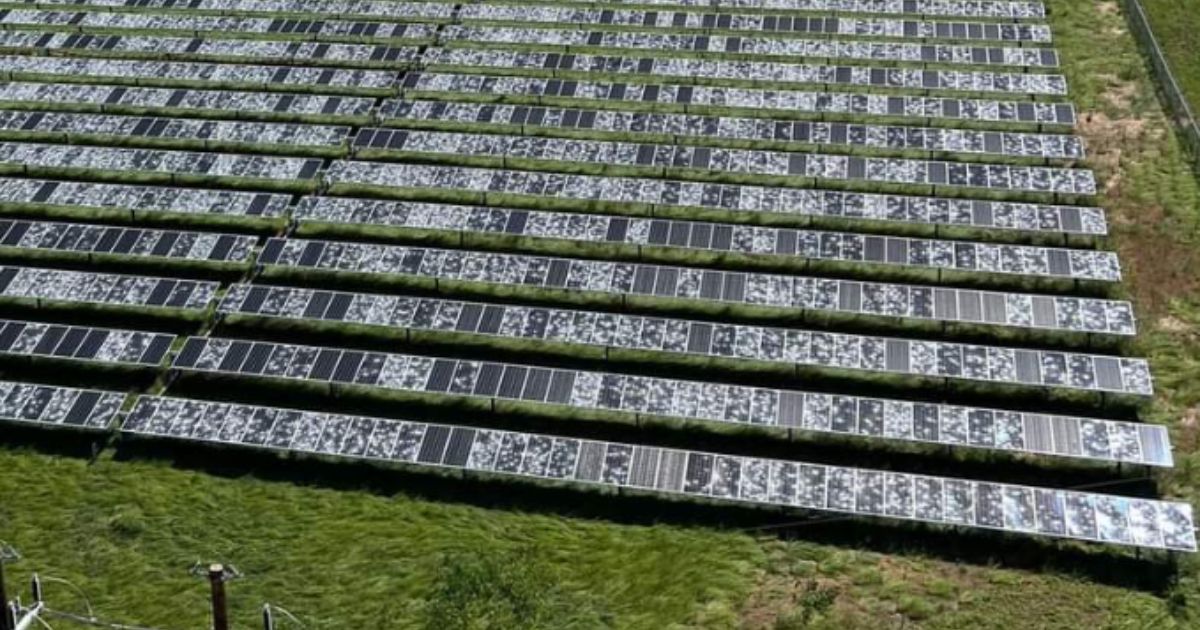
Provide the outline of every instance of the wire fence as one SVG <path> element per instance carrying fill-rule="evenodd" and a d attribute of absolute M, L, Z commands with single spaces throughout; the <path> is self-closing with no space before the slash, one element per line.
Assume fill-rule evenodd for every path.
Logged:
<path fill-rule="evenodd" d="M 1149 59 L 1168 107 L 1169 113 L 1180 132 L 1181 137 L 1192 158 L 1194 168 L 1200 171 L 1200 129 L 1192 108 L 1171 69 L 1160 45 L 1152 30 L 1146 11 L 1139 0 L 1121 0 L 1134 35 Z"/>

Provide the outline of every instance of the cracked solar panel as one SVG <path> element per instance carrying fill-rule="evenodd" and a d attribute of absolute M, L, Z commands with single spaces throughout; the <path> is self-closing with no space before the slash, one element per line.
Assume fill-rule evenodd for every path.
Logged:
<path fill-rule="evenodd" d="M 400 68 L 411 64 L 420 53 L 417 47 L 239 39 L 219 39 L 153 36 L 149 35 L 87 35 L 63 33 L 44 33 L 17 31 L 0 31 L 0 46 L 10 50 L 31 49 L 66 52 L 73 54 L 85 53 L 89 56 L 134 55 L 152 58 L 171 56 L 197 60 L 224 59 L 261 60 L 270 63 L 283 62 L 300 65 L 332 65 Z"/>
<path fill-rule="evenodd" d="M 499 21 L 572 24 L 582 27 L 598 25 L 671 29 L 702 29 L 708 31 L 737 31 L 907 38 L 1049 43 L 1053 37 L 1049 26 L 1044 24 L 986 22 L 825 16 L 766 15 L 723 11 L 719 13 L 688 11 L 655 11 L 602 8 L 582 8 L 569 6 L 470 4 L 462 6 L 458 15 L 463 22 L 482 21 Z"/>
<path fill-rule="evenodd" d="M 1114 252 L 1007 244 L 880 236 L 851 233 L 589 214 L 548 212 L 505 208 L 326 197 L 306 197 L 294 208 L 293 215 L 301 221 L 473 232 L 599 243 L 618 243 L 818 260 L 911 266 L 973 272 L 1113 281 L 1120 281 L 1120 265 Z"/>
<path fill-rule="evenodd" d="M 251 236 L 205 232 L 167 230 L 44 221 L 0 220 L 0 247 L 82 253 L 164 258 L 216 262 L 247 262 L 258 239 Z"/>
<path fill-rule="evenodd" d="M 1192 506 L 1182 503 L 827 465 L 700 452 L 554 436 L 287 409 L 161 397 L 140 397 L 121 429 L 125 433 L 367 459 L 591 483 L 737 501 L 1005 531 L 1018 534 L 1048 536 L 1163 549 L 1196 550 Z"/>
<path fill-rule="evenodd" d="M 230 117 L 250 112 L 262 114 L 352 117 L 366 116 L 373 106 L 374 100 L 360 97 L 211 90 L 181 89 L 61 83 L 42 83 L 10 82 L 0 85 L 0 102 L 15 103 L 69 103 L 75 105 L 88 105 L 100 103 L 110 107 L 141 108 L 163 110 L 189 110 L 206 113 L 220 112 Z"/>
<path fill-rule="evenodd" d="M 175 187 L 164 187 L 0 177 L 0 204 L 40 206 L 81 207 L 108 210 L 129 210 L 139 212 L 176 214 L 203 214 L 274 218 L 283 216 L 290 201 L 289 195 Z"/>
<path fill-rule="evenodd" d="M 446 3 L 428 2 L 402 2 L 387 0 L 191 0 L 184 6 L 177 0 L 138 0 L 135 6 L 143 10 L 162 9 L 188 9 L 206 11 L 264 13 L 301 13 L 411 20 L 436 20 L 447 19 L 452 16 L 455 5 Z M 72 7 L 123 7 L 132 4 L 124 0 L 39 0 L 38 5 L 68 5 Z"/>
<path fill-rule="evenodd" d="M 1041 48 L 908 43 L 904 42 L 824 39 L 805 39 L 794 37 L 699 35 L 676 33 L 597 31 L 579 29 L 449 25 L 442 31 L 444 43 L 451 45 L 461 42 L 493 44 L 518 44 L 575 49 L 580 48 L 609 48 L 621 51 L 646 50 L 656 52 L 705 52 L 767 57 L 838 59 L 970 65 L 985 65 L 1052 68 L 1058 66 L 1058 57 L 1053 49 Z"/>
<path fill-rule="evenodd" d="M 524 134 L 529 129 L 555 129 L 627 135 L 650 134 L 731 142 L 745 140 L 898 151 L 944 152 L 1012 157 L 1075 160 L 1084 158 L 1083 140 L 1074 135 L 1009 132 L 965 129 L 814 122 L 758 118 L 584 109 L 483 103 L 452 103 L 437 101 L 396 99 L 384 102 L 379 112 L 383 122 L 399 121 L 401 127 L 409 121 L 452 123 L 466 126 L 483 125 L 522 126 Z"/>
<path fill-rule="evenodd" d="M 224 35 L 230 33 L 251 34 L 263 36 L 273 34 L 302 34 L 314 39 L 345 37 L 403 40 L 432 40 L 437 28 L 429 24 L 405 24 L 335 20 L 305 21 L 297 28 L 296 20 L 284 20 L 267 17 L 219 16 L 210 15 L 164 14 L 64 11 L 13 9 L 3 13 L 0 24 L 19 26 L 74 26 L 84 33 L 90 30 L 146 30 L 163 32 L 182 31 L 188 34 L 213 34 Z"/>
<path fill-rule="evenodd" d="M 986 382 L 1023 387 L 1086 391 L 1101 391 L 1145 397 L 1154 393 L 1148 363 L 1141 359 L 1050 350 L 1039 350 L 934 341 L 924 341 L 790 329 L 785 331 L 717 323 L 709 327 L 688 327 L 684 352 L 714 357 L 747 358 L 792 365 L 867 373 L 884 373 L 929 379 L 944 379 L 948 382 Z M 677 334 L 661 343 L 679 344 Z M 622 320 L 626 323 L 645 323 L 639 318 Z M 626 331 L 606 330 L 605 334 L 615 335 Z M 187 360 L 178 366 L 187 367 Z"/>
<path fill-rule="evenodd" d="M 625 103 L 644 103 L 685 106 L 691 111 L 701 111 L 705 108 L 738 108 L 755 111 L 796 112 L 850 116 L 933 118 L 968 121 L 1073 125 L 1076 119 L 1074 105 L 1063 102 L 1039 102 L 846 92 L 667 84 L 619 81 L 567 80 L 555 78 L 424 72 L 412 72 L 405 75 L 403 88 L 423 94 L 442 92 L 453 95 L 478 94 L 490 97 L 537 97 Z"/>
<path fill-rule="evenodd" d="M 133 366 L 157 366 L 166 356 L 175 335 L 129 330 L 64 325 L 30 321 L 0 320 L 0 354 Z"/>
<path fill-rule="evenodd" d="M 649 173 L 661 173 L 666 169 L 680 169 L 741 176 L 859 182 L 1080 195 L 1096 194 L 1096 182 L 1091 169 L 934 161 L 914 159 L 679 145 L 487 134 L 365 128 L 357 133 L 353 145 L 358 152 L 373 150 L 406 154 L 448 155 L 500 159 L 525 159 L 538 162 L 540 168 L 564 170 L 577 163 L 637 169 Z"/>
<path fill-rule="evenodd" d="M 222 177 L 286 180 L 308 179 L 315 176 L 322 163 L 319 159 L 177 151 L 5 142 L 0 144 L 0 164 L 13 164 L 25 167 L 88 169 L 127 173 L 143 172 L 147 173 L 199 175 Z"/>
<path fill-rule="evenodd" d="M 585 203 L 594 201 L 703 208 L 736 212 L 787 214 L 921 224 L 941 224 L 1040 232 L 1063 232 L 1102 234 L 1107 230 L 1103 212 L 1100 208 L 932 197 L 697 182 L 664 179 L 600 176 L 409 164 L 389 164 L 336 160 L 331 163 L 325 179 L 333 186 L 375 186 L 400 190 L 447 189 L 478 193 L 500 193 Z"/>
<path fill-rule="evenodd" d="M 46 76 L 73 77 L 88 77 L 95 80 L 139 80 L 148 85 L 174 83 L 185 81 L 209 82 L 217 86 L 233 84 L 259 89 L 308 87 L 320 85 L 322 90 L 372 91 L 389 90 L 399 77 L 395 71 L 305 67 L 171 61 L 159 61 L 28 56 L 0 56 L 0 64 L 16 79 Z"/>
<path fill-rule="evenodd" d="M 318 269 L 323 271 L 443 279 L 495 285 L 518 286 L 618 295 L 632 295 L 703 302 L 721 302 L 752 305 L 775 309 L 833 311 L 936 321 L 958 321 L 1003 326 L 1131 334 L 1134 329 L 1132 310 L 1127 302 L 1070 298 L 1046 298 L 1030 294 L 1006 293 L 746 272 L 738 272 L 649 264 L 347 242 L 273 238 L 266 243 L 257 263 L 296 270 Z"/>
<path fill-rule="evenodd" d="M 641 376 L 607 372 L 556 369 L 534 365 L 446 359 L 429 356 L 354 352 L 331 348 L 211 338 L 192 338 L 174 363 L 176 369 L 246 376 L 344 383 L 390 390 L 464 397 L 494 398 L 644 416 L 655 416 L 863 437 L 872 439 L 921 442 L 957 448 L 973 448 L 1171 467 L 1170 440 L 1162 426 L 1038 413 L 778 389 Z M 1078 437 L 1085 427 L 1108 438 L 1106 451 L 1101 440 L 1087 448 Z"/>
<path fill-rule="evenodd" d="M 82 271 L 10 266 L 0 266 L 0 297 L 8 298 L 74 302 L 122 306 L 192 309 L 206 309 L 215 297 L 220 284 L 216 282 Z"/>
<path fill-rule="evenodd" d="M 0 381 L 0 422 L 67 427 L 80 430 L 105 430 L 109 428 L 118 414 L 125 398 L 123 393 L 9 381 Z"/>
<path fill-rule="evenodd" d="M 108 136 L 164 140 L 189 140 L 197 142 L 228 143 L 240 143 L 254 145 L 274 145 L 286 147 L 341 147 L 351 132 L 351 127 L 287 123 L 244 121 L 218 121 L 201 119 L 140 116 L 0 110 L 0 130 L 14 135 L 53 134 Z"/>
<path fill-rule="evenodd" d="M 429 48 L 422 57 L 424 64 L 434 70 L 449 68 L 487 68 L 517 70 L 535 70 L 547 73 L 578 72 L 639 75 L 645 78 L 697 78 L 760 82 L 942 90 L 965 92 L 1028 94 L 1062 96 L 1067 94 L 1066 78 L 1059 74 L 1021 73 L 963 70 L 937 70 L 914 68 L 824 65 L 767 61 L 650 57 L 631 57 L 471 48 Z"/>
<path fill-rule="evenodd" d="M 733 9 L 757 9 L 849 13 L 910 14 L 1020 19 L 1040 19 L 1046 17 L 1045 6 L 1040 2 L 1032 2 L 1000 0 L 717 0 L 617 0 L 613 4 L 666 5 L 674 8 L 685 7 Z M 565 3 L 588 3 L 594 0 L 564 0 Z"/>

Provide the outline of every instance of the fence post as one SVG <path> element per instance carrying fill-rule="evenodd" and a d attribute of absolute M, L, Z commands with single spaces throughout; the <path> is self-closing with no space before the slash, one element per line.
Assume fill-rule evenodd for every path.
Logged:
<path fill-rule="evenodd" d="M 225 579 L 225 567 L 220 564 L 211 564 L 208 570 L 208 576 L 211 587 L 213 630 L 229 630 L 227 607 L 224 583 Z"/>

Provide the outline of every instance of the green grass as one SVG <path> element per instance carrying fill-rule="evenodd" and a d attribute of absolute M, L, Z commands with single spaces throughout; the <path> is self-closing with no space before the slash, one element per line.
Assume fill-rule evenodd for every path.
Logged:
<path fill-rule="evenodd" d="M 763 555 L 749 537 L 698 529 L 614 525 L 347 491 L 290 485 L 245 478 L 225 478 L 143 462 L 85 461 L 6 450 L 0 453 L 0 494 L 7 498 L 0 507 L 0 529 L 9 542 L 23 549 L 29 559 L 13 566 L 13 579 L 23 585 L 30 570 L 70 580 L 88 594 L 98 612 L 106 617 L 176 628 L 201 628 L 206 624 L 206 585 L 187 571 L 196 560 L 222 559 L 233 563 L 247 578 L 229 585 L 236 627 L 250 627 L 262 602 L 269 601 L 296 613 L 310 627 L 367 628 L 411 627 L 435 583 L 445 553 L 519 554 L 533 564 L 553 565 L 562 586 L 573 593 L 589 593 L 592 607 L 611 616 L 617 627 L 665 628 L 692 615 L 697 607 L 734 611 L 747 594 L 751 575 Z M 48 594 L 60 609 L 79 610 L 68 590 L 50 585 Z"/>
<path fill-rule="evenodd" d="M 1195 4 L 1187 0 L 1140 0 L 1149 18 L 1155 35 L 1164 51 L 1173 74 L 1184 92 L 1195 115 L 1200 111 L 1200 39 L 1196 36 L 1200 28 L 1200 15 Z"/>
<path fill-rule="evenodd" d="M 18 546 L 27 558 L 12 567 L 19 583 L 33 570 L 68 579 L 84 588 L 104 616 L 127 622 L 193 628 L 205 625 L 205 586 L 185 571 L 196 559 L 232 561 L 247 577 L 230 585 L 237 627 L 254 627 L 258 605 L 267 600 L 297 613 L 311 627 L 348 628 L 419 627 L 431 608 L 424 602 L 478 602 L 488 620 L 507 620 L 515 602 L 537 601 L 537 611 L 572 607 L 585 628 L 607 623 L 620 628 L 1100 628 L 1195 628 L 1200 621 L 1200 559 L 1182 556 L 1172 583 L 1161 593 L 1114 587 L 1075 573 L 1083 567 L 1049 570 L 994 568 L 1006 562 L 1036 568 L 1053 556 L 996 547 L 994 557 L 956 562 L 953 549 L 941 560 L 917 551 L 883 554 L 815 542 L 760 540 L 728 528 L 635 525 L 490 507 L 496 496 L 472 496 L 469 489 L 435 501 L 405 490 L 365 491 L 317 477 L 310 483 L 280 480 L 271 471 L 284 463 L 266 456 L 253 472 L 198 472 L 144 459 L 86 461 L 25 450 L 10 443 L 0 449 L 0 537 Z M 1196 501 L 1200 495 L 1200 282 L 1196 275 L 1200 189 L 1157 101 L 1143 60 L 1119 13 L 1099 9 L 1105 2 L 1049 0 L 1052 22 L 1094 165 L 1108 188 L 1104 200 L 1144 333 L 1137 351 L 1152 358 L 1159 396 L 1146 418 L 1171 425 L 1178 468 L 1161 476 L 1164 493 Z M 498 576 L 513 587 L 511 596 L 462 587 L 479 576 Z M 65 590 L 52 584 L 48 595 L 63 608 L 80 610 Z M 1112 578 L 1122 575 L 1121 556 L 1104 549 Z M 505 570 L 525 555 L 541 573 Z M 929 537 L 956 549 L 962 535 L 934 533 Z M 566 509 L 589 506 L 597 497 L 581 492 Z M 391 480 L 390 473 L 372 472 L 369 481 Z M 877 538 L 895 537 L 880 527 Z"/>

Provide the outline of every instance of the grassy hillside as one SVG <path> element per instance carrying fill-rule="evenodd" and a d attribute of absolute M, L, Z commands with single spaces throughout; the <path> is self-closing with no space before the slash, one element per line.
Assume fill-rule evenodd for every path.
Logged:
<path fill-rule="evenodd" d="M 1038 567 L 1041 556 L 1000 548 L 995 555 L 956 563 L 954 551 L 881 553 L 740 531 L 709 516 L 704 525 L 649 524 L 655 517 L 613 519 L 581 517 L 606 499 L 582 493 L 563 493 L 566 516 L 537 510 L 498 487 L 466 486 L 454 496 L 410 492 L 402 482 L 359 488 L 314 474 L 304 483 L 279 480 L 264 469 L 218 474 L 137 458 L 112 458 L 110 450 L 97 463 L 8 445 L 0 449 L 0 537 L 22 549 L 28 558 L 12 568 L 20 581 L 33 569 L 70 580 L 87 591 L 99 613 L 125 621 L 171 628 L 202 628 L 206 616 L 204 583 L 186 573 L 195 560 L 228 559 L 247 575 L 230 586 L 238 627 L 254 627 L 258 605 L 267 600 L 293 611 L 312 628 L 420 628 L 431 613 L 425 601 L 477 602 L 482 616 L 510 624 L 516 609 L 533 610 L 548 627 L 694 628 L 1188 628 L 1200 625 L 1200 560 L 1185 557 L 1175 571 L 1150 567 L 1170 580 L 1155 590 L 1115 587 L 1071 569 Z M 1200 481 L 1200 250 L 1195 239 L 1200 213 L 1200 190 L 1154 96 L 1148 73 L 1114 1 L 1047 0 L 1094 165 L 1106 186 L 1106 201 L 1144 333 L 1136 350 L 1153 358 L 1159 396 L 1148 417 L 1172 426 L 1178 468 L 1161 480 L 1168 493 L 1197 500 Z M 867 545 L 876 550 L 904 543 L 903 532 L 880 528 Z M 49 592 L 62 607 L 74 607 L 70 593 L 53 585 Z M 1117 580 L 1128 572 L 1114 560 L 1107 577 Z M 371 472 L 372 481 L 387 481 L 391 473 Z M 943 540 L 956 548 L 959 536 L 948 533 Z M 505 588 L 487 590 L 489 579 Z"/>

